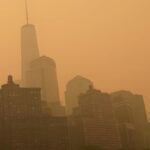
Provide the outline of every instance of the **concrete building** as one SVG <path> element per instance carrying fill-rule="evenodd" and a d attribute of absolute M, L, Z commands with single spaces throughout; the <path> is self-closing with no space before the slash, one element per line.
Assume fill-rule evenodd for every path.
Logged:
<path fill-rule="evenodd" d="M 8 83 L 2 86 L 2 89 L 0 89 L 0 149 L 10 150 L 29 150 L 38 149 L 39 135 L 38 131 L 40 127 L 39 125 L 40 121 L 41 107 L 41 102 L 40 89 L 38 88 L 20 88 L 19 85 L 15 84 L 13 81 L 11 76 L 9 76 L 8 79 Z"/>
<path fill-rule="evenodd" d="M 113 112 L 111 101 L 111 97 L 109 94 L 100 92 L 99 90 L 96 90 L 91 87 L 85 94 L 80 95 L 79 100 L 79 109 L 81 117 L 83 130 L 84 142 L 84 146 L 95 146 L 102 147 L 102 149 L 107 150 L 116 150 L 121 149 L 121 146 L 119 133 L 118 126 L 115 119 Z"/>
<path fill-rule="evenodd" d="M 68 134 L 67 117 L 54 117 L 50 115 L 49 111 L 42 111 L 41 97 L 40 92 L 40 88 L 22 88 L 18 85 L 14 83 L 11 75 L 8 78 L 8 83 L 2 86 L 0 90 L 0 149 L 3 150 L 59 150 L 68 150 Z"/>
<path fill-rule="evenodd" d="M 137 150 L 137 146 L 135 145 L 137 145 L 136 140 L 137 142 L 136 132 L 137 132 L 134 121 L 133 112 L 133 111 L 130 105 L 123 99 L 119 97 L 116 97 L 112 99 L 113 108 L 117 122 L 118 122 L 120 134 L 121 139 L 121 143 L 124 150 Z"/>
<path fill-rule="evenodd" d="M 74 110 L 77 106 L 78 108 L 78 98 L 81 93 L 86 93 L 86 92 L 89 88 L 90 85 L 94 85 L 93 84 L 90 80 L 85 78 L 81 76 L 77 76 L 75 77 L 71 80 L 70 80 L 66 86 L 65 97 L 66 107 L 66 111 L 67 115 L 71 115 L 73 111 L 73 108 Z"/>
<path fill-rule="evenodd" d="M 134 149 L 139 150 L 147 148 L 146 135 L 147 119 L 145 107 L 143 97 L 140 95 L 135 95 L 130 92 L 126 91 L 120 91 L 118 92 L 112 93 L 112 98 L 113 108 L 114 110 L 119 123 L 122 130 L 121 134 L 122 140 L 123 143 L 124 141 L 124 146 L 130 146 L 125 148 L 128 150 L 129 149 L 133 150 Z M 131 147 L 135 144 L 135 148 Z M 125 141 L 130 143 L 126 143 L 125 142 Z M 132 141 L 132 146 L 131 143 Z"/>

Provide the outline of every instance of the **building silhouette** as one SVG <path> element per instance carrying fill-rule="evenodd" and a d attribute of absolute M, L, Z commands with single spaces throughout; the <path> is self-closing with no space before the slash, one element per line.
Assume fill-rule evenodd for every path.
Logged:
<path fill-rule="evenodd" d="M 27 86 L 30 87 L 37 87 L 41 88 L 41 92 L 42 100 L 43 102 L 44 100 L 51 109 L 52 114 L 55 116 L 64 116 L 65 114 L 65 108 L 61 105 L 60 101 L 58 83 L 56 67 L 56 64 L 54 60 L 46 56 L 42 56 L 34 60 L 30 63 L 30 68 L 27 73 Z"/>
<path fill-rule="evenodd" d="M 40 87 L 41 89 L 41 93 L 42 99 L 43 101 L 47 101 L 49 103 L 60 103 L 59 93 L 58 84 L 57 74 L 56 69 L 56 65 L 54 60 L 46 56 L 42 56 L 34 60 L 30 63 L 30 69 L 27 74 L 27 85 L 31 87 Z"/>
<path fill-rule="evenodd" d="M 115 114 L 120 126 L 120 131 L 124 148 L 133 150 L 134 149 L 139 150 L 144 149 L 148 147 L 147 142 L 146 135 L 147 129 L 146 131 L 148 121 L 147 120 L 146 112 L 143 97 L 140 95 L 135 95 L 130 92 L 126 91 L 118 91 L 120 92 L 115 92 L 112 94 L 112 98 L 113 108 L 115 112 Z M 135 149 L 134 147 L 131 147 L 135 145 Z M 131 144 L 132 142 L 132 146 Z"/>
<path fill-rule="evenodd" d="M 113 110 L 111 102 L 111 97 L 109 94 L 105 93 L 103 93 L 98 90 L 93 89 L 91 85 L 90 89 L 84 94 L 81 94 L 79 98 L 79 113 L 81 117 L 83 134 L 84 138 L 84 143 L 83 141 L 84 146 L 98 146 L 105 150 L 114 150 L 121 149 L 121 146 L 119 132 L 117 123 L 113 113 Z"/>
<path fill-rule="evenodd" d="M 39 127 L 41 109 L 40 106 L 41 100 L 40 93 L 40 89 L 38 88 L 20 88 L 19 85 L 15 84 L 13 81 L 12 76 L 8 76 L 8 83 L 4 85 L 2 85 L 2 89 L 0 89 L 0 149 L 10 150 L 30 150 L 34 148 L 35 149 L 38 147 L 39 137 L 38 131 Z"/>
<path fill-rule="evenodd" d="M 31 24 L 29 24 L 29 20 L 28 9 L 27 0 L 25 0 L 26 16 L 26 24 L 22 27 L 21 32 L 21 46 L 22 66 L 22 78 L 21 85 L 26 86 L 24 87 L 40 88 L 41 90 L 41 97 L 43 102 L 41 103 L 43 104 L 42 109 L 45 109 L 48 105 L 51 109 L 51 113 L 56 116 L 64 116 L 65 114 L 65 109 L 60 103 L 57 75 L 56 69 L 56 65 L 54 60 L 46 56 L 42 56 L 42 58 L 39 54 L 39 51 L 35 26 Z"/>
<path fill-rule="evenodd" d="M 134 120 L 132 107 L 123 99 L 119 97 L 115 97 L 115 99 L 114 97 L 112 101 L 113 107 L 113 108 L 115 115 L 116 118 L 119 126 L 119 131 L 121 139 L 121 143 L 124 150 L 137 150 L 138 147 L 136 145 L 139 143 L 136 143 L 137 139 L 136 134 L 137 131 L 135 125 Z"/>
<path fill-rule="evenodd" d="M 51 113 L 46 113 L 42 111 L 42 104 L 40 92 L 40 88 L 23 88 L 13 82 L 12 76 L 9 76 L 7 84 L 4 84 L 0 90 L 0 149 L 5 150 L 48 150 L 52 149 L 63 150 L 68 150 L 68 134 L 67 117 L 54 117 L 49 114 Z"/>
<path fill-rule="evenodd" d="M 86 93 L 86 92 L 89 88 L 89 86 L 93 84 L 90 80 L 85 78 L 81 76 L 77 76 L 75 77 L 67 83 L 66 88 L 65 94 L 66 110 L 67 115 L 71 115 L 76 107 L 78 107 L 78 98 L 81 93 Z"/>
<path fill-rule="evenodd" d="M 146 137 L 147 141 L 147 149 L 150 149 L 150 122 L 148 122 L 146 130 L 147 130 L 146 134 L 147 138 Z"/>
<path fill-rule="evenodd" d="M 67 118 L 65 117 L 52 117 L 46 116 L 44 115 L 41 119 L 41 124 L 40 135 L 40 139 L 39 150 L 69 150 L 69 142 L 68 129 Z"/>
<path fill-rule="evenodd" d="M 31 24 L 28 24 L 24 25 L 21 29 L 21 52 L 22 66 L 21 64 L 22 70 L 22 84 L 25 86 L 27 86 L 27 80 L 26 82 L 27 78 L 26 80 L 27 76 L 27 73 L 30 68 L 30 64 L 31 62 L 39 57 L 39 51 L 37 39 L 35 26 Z"/>

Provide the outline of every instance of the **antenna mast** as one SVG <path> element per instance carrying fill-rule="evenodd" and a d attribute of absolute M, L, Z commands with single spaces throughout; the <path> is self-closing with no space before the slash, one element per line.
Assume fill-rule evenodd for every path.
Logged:
<path fill-rule="evenodd" d="M 28 5 L 27 0 L 25 0 L 25 4 L 26 16 L 26 23 L 29 24 L 29 18 Z"/>

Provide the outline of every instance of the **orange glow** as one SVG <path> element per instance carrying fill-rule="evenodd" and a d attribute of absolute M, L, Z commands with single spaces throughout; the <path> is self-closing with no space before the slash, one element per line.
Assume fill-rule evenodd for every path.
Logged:
<path fill-rule="evenodd" d="M 35 25 L 37 29 L 40 52 L 41 55 L 46 55 L 55 59 L 57 63 L 57 68 L 59 80 L 60 91 L 63 99 L 63 92 L 65 88 L 65 84 L 73 77 L 78 74 L 82 75 L 90 79 L 94 82 L 96 88 L 110 92 L 122 89 L 130 90 L 136 93 L 143 94 L 148 105 L 150 97 L 149 93 L 150 85 L 150 15 L 150 0 L 67 0 L 29 0 L 29 22 Z M 20 43 L 20 29 L 23 24 L 25 24 L 25 16 L 24 1 L 16 0 L 11 1 L 9 0 L 2 0 L 0 7 L 0 17 L 1 21 L 0 28 L 0 49 L 1 53 L 0 58 L 0 81 L 1 83 L 5 82 L 6 77 L 10 73 L 14 75 L 16 79 L 20 79 L 21 66 L 20 63 L 21 56 Z"/>

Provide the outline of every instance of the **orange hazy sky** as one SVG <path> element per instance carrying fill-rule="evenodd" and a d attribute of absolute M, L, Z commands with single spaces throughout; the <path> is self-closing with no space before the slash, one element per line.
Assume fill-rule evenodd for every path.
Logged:
<path fill-rule="evenodd" d="M 62 100 L 63 98 L 63 92 L 65 89 L 65 83 L 73 77 L 78 74 L 82 75 L 90 79 L 94 82 L 96 88 L 101 90 L 110 92 L 122 89 L 130 90 L 134 93 L 143 94 L 145 99 L 147 108 L 150 110 L 150 33 L 150 0 L 29 0 L 29 13 L 30 23 L 36 24 L 40 51 L 41 55 L 46 55 L 55 59 L 57 63 L 58 76 L 59 80 L 59 84 Z M 25 17 L 24 0 L 1 0 L 0 3 L 0 69 L 0 84 L 4 83 L 8 74 L 14 75 L 15 79 L 20 79 L 20 69 L 21 65 L 20 63 L 21 59 L 20 54 L 20 28 L 25 22 Z"/>

